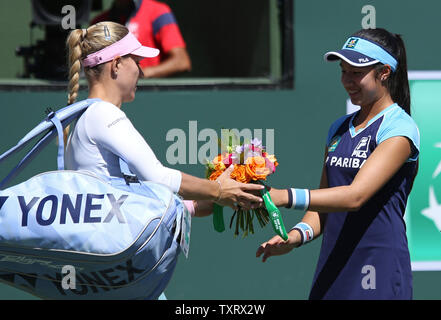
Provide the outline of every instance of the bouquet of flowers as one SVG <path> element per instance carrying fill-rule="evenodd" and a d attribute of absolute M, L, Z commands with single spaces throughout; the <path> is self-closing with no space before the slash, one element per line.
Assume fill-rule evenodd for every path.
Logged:
<path fill-rule="evenodd" d="M 210 180 L 215 180 L 231 165 L 235 165 L 230 177 L 235 180 L 244 183 L 260 183 L 270 175 L 274 173 L 278 163 L 276 157 L 267 153 L 260 140 L 256 138 L 245 144 L 233 144 L 230 135 L 230 144 L 225 148 L 226 152 L 221 153 L 211 161 L 207 161 L 206 168 L 206 177 Z M 234 235 L 239 235 L 239 228 L 244 232 L 242 237 L 246 237 L 250 233 L 254 234 L 254 228 L 253 221 L 255 216 L 262 228 L 271 220 L 274 230 L 286 240 L 287 237 L 280 214 L 280 212 L 272 202 L 267 189 L 263 189 L 262 194 L 265 206 L 257 209 L 245 210 L 241 208 L 235 211 L 230 221 L 230 229 L 236 217 L 236 223 Z M 224 231 L 223 212 L 221 206 L 215 204 L 214 208 L 213 221 L 215 229 L 219 232 Z"/>

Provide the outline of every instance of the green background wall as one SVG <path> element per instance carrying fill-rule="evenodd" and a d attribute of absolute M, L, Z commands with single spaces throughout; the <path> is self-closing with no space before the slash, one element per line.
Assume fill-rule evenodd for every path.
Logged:
<path fill-rule="evenodd" d="M 339 82 L 339 69 L 337 64 L 323 62 L 323 55 L 326 51 L 340 48 L 348 35 L 361 28 L 361 8 L 368 3 L 376 7 L 377 25 L 403 35 L 407 45 L 409 70 L 441 70 L 441 44 L 433 39 L 439 39 L 441 2 L 434 0 L 411 1 L 407 0 L 372 1 L 348 0 L 321 1 L 313 0 L 297 0 L 294 7 L 295 71 L 295 86 L 294 90 L 138 91 L 136 101 L 124 106 L 124 110 L 155 151 L 158 158 L 167 166 L 166 151 L 171 142 L 166 142 L 166 134 L 172 128 L 182 128 L 188 134 L 188 121 L 197 120 L 198 129 L 211 128 L 220 133 L 221 128 L 275 129 L 275 152 L 280 164 L 276 174 L 268 180 L 275 187 L 296 187 L 317 188 L 319 180 L 327 130 L 332 121 L 345 113 L 346 95 Z M 245 239 L 233 237 L 233 232 L 228 229 L 222 234 L 214 232 L 210 218 L 194 218 L 192 224 L 192 233 L 189 259 L 181 256 L 175 274 L 166 291 L 168 299 L 307 299 L 320 247 L 321 239 L 281 257 L 271 258 L 264 264 L 254 257 L 257 247 L 273 235 L 270 225 Z M 66 103 L 66 93 L 61 91 L 44 92 L 11 90 L 0 92 L 1 123 L 0 128 L 1 152 L 10 147 L 44 117 L 44 110 L 50 106 L 56 109 Z M 2 48 L 1 55 L 3 78 L 13 78 L 22 65 L 8 50 L 19 44 L 28 43 L 29 6 L 25 0 L 12 2 L 1 1 L 0 14 Z M 419 299 L 441 299 L 441 272 L 414 272 L 414 298 Z M 20 178 L 45 170 L 52 170 L 56 168 L 55 146 L 47 149 Z M 0 299 L 33 299 L 30 295 L 0 284 Z M 282 210 L 286 226 L 291 226 L 301 219 L 302 212 Z M 174 166 L 190 174 L 204 176 L 203 166 L 186 164 Z M 0 166 L 0 176 L 4 175 L 10 163 Z M 233 211 L 226 208 L 225 213 L 228 220 Z M 86 97 L 86 92 L 82 92 L 80 97 Z"/>

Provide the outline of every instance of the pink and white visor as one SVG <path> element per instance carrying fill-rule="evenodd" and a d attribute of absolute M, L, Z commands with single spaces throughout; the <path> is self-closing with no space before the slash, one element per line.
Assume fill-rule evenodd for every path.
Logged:
<path fill-rule="evenodd" d="M 89 55 L 81 61 L 84 67 L 93 67 L 97 65 L 111 61 L 115 57 L 119 56 L 121 57 L 130 54 L 147 58 L 151 58 L 155 57 L 160 53 L 159 49 L 147 47 L 142 45 L 137 39 L 134 35 L 129 32 L 125 37 L 118 41 L 96 52 Z"/>

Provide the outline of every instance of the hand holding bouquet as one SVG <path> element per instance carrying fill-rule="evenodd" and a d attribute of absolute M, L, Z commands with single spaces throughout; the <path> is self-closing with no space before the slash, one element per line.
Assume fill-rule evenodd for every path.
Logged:
<path fill-rule="evenodd" d="M 231 178 L 242 183 L 262 183 L 269 175 L 274 173 L 278 163 L 274 155 L 269 155 L 263 147 L 261 141 L 255 138 L 249 143 L 241 145 L 233 145 L 231 140 L 224 153 L 218 155 L 206 165 L 206 177 L 211 180 L 215 180 L 228 168 L 234 164 L 234 168 L 230 175 Z M 264 207 L 246 210 L 237 206 L 230 222 L 230 229 L 236 217 L 235 236 L 239 235 L 240 230 L 244 231 L 243 238 L 250 233 L 254 234 L 254 226 L 253 221 L 255 216 L 262 228 L 271 220 L 275 231 L 284 238 L 287 237 L 280 214 L 280 212 L 272 202 L 266 188 L 262 193 L 265 204 Z M 223 213 L 221 205 L 215 204 L 213 218 L 215 229 L 220 232 L 224 231 Z"/>

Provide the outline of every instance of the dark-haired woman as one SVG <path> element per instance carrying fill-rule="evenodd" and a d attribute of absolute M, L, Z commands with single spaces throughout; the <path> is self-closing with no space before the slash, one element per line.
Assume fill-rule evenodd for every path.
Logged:
<path fill-rule="evenodd" d="M 325 59 L 340 61 L 341 81 L 353 104 L 361 106 L 359 111 L 342 117 L 333 123 L 329 130 L 320 185 L 320 189 L 314 190 L 289 188 L 284 190 L 271 188 L 271 196 L 277 205 L 306 211 L 302 221 L 292 228 L 287 242 L 277 236 L 264 243 L 257 249 L 256 257 L 263 255 L 263 262 L 270 256 L 284 254 L 314 239 L 323 234 L 322 245 L 309 299 L 412 299 L 412 274 L 404 218 L 406 203 L 416 175 L 419 150 L 419 133 L 416 125 L 410 116 L 410 100 L 405 47 L 401 37 L 382 29 L 366 29 L 353 34 L 345 43 L 341 50 L 325 54 Z"/>

